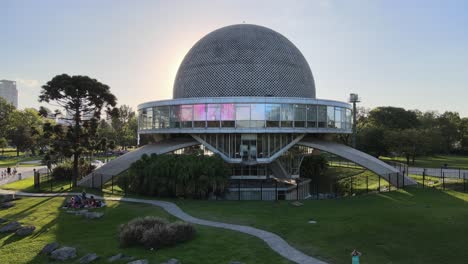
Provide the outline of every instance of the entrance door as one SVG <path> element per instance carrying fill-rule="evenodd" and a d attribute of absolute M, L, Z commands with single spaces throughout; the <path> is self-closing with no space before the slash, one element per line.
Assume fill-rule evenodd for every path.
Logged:
<path fill-rule="evenodd" d="M 257 135 L 255 134 L 243 134 L 241 135 L 240 154 L 243 161 L 252 161 L 256 160 L 257 156 Z"/>

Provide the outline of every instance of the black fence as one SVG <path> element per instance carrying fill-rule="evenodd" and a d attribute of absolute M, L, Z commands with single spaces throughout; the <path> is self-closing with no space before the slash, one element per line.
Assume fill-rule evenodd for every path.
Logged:
<path fill-rule="evenodd" d="M 403 163 L 396 162 L 392 162 L 386 161 L 391 165 L 398 169 L 398 170 L 417 182 L 417 186 L 421 188 L 431 188 L 445 190 L 452 190 L 462 192 L 468 192 L 468 171 L 467 169 L 452 167 L 445 166 L 440 168 L 428 168 L 412 167 L 407 165 Z"/>

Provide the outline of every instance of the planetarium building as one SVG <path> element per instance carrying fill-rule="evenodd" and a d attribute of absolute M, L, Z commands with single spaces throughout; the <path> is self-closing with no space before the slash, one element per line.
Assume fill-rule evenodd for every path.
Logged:
<path fill-rule="evenodd" d="M 220 155 L 230 167 L 233 184 L 238 184 L 235 180 L 242 179 L 244 187 L 254 190 L 259 180 L 272 179 L 280 184 L 283 197 L 288 200 L 288 194 L 297 198 L 300 186 L 300 198 L 306 198 L 309 194 L 307 181 L 299 181 L 299 168 L 303 157 L 310 154 L 315 150 L 327 151 L 357 163 L 383 176 L 390 173 L 398 173 L 395 169 L 366 154 L 346 146 L 324 140 L 328 134 L 352 134 L 352 109 L 348 103 L 316 98 L 316 89 L 313 76 L 308 63 L 296 46 L 284 36 L 268 28 L 255 25 L 241 24 L 221 28 L 208 34 L 197 42 L 186 55 L 181 64 L 177 73 L 173 89 L 173 99 L 147 102 L 139 105 L 139 139 L 141 144 L 148 144 L 128 160 L 136 160 L 143 153 L 165 153 L 199 145 L 203 150 Z M 112 170 L 112 166 L 117 167 L 111 164 L 107 168 L 114 173 L 123 168 Z M 233 186 L 232 196 L 237 195 Z M 279 184 L 275 184 L 276 192 Z"/>

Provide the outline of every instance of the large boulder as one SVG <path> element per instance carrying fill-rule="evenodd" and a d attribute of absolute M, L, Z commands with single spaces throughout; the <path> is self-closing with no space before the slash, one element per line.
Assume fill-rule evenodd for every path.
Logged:
<path fill-rule="evenodd" d="M 51 254 L 51 258 L 56 260 L 60 260 L 62 261 L 74 258 L 76 257 L 76 249 L 72 247 L 61 247 L 61 248 L 54 250 Z"/>
<path fill-rule="evenodd" d="M 128 256 L 122 253 L 118 253 L 118 254 L 112 256 L 107 259 L 107 262 L 126 261 L 130 261 L 134 259 L 134 257 Z"/>
<path fill-rule="evenodd" d="M 26 236 L 31 235 L 36 228 L 34 227 L 36 226 L 24 226 L 22 227 L 17 230 L 16 230 L 15 234 L 19 236 Z"/>
<path fill-rule="evenodd" d="M 0 194 L 0 203 L 9 202 L 15 200 L 15 195 L 13 194 Z"/>
<path fill-rule="evenodd" d="M 104 214 L 105 213 L 97 212 L 89 212 L 85 214 L 84 214 L 87 219 L 96 219 L 101 218 Z"/>
<path fill-rule="evenodd" d="M 140 259 L 142 260 L 137 260 L 126 263 L 128 264 L 147 264 L 149 263 L 148 260 L 144 259 Z"/>
<path fill-rule="evenodd" d="M 98 259 L 100 257 L 96 254 L 94 253 L 90 253 L 86 255 L 79 259 L 79 263 L 81 264 L 85 264 L 93 262 L 93 261 Z"/>
<path fill-rule="evenodd" d="M 10 202 L 5 202 L 1 204 L 0 203 L 0 207 L 1 209 L 5 209 L 13 207 L 15 204 L 16 203 Z"/>
<path fill-rule="evenodd" d="M 56 242 L 52 242 L 54 243 L 50 243 L 45 246 L 44 247 L 41 251 L 40 254 L 44 255 L 48 255 L 59 247 L 59 244 Z"/>
<path fill-rule="evenodd" d="M 20 228 L 21 228 L 21 224 L 15 221 L 13 221 L 0 228 L 0 233 L 3 233 L 14 232 Z"/>
<path fill-rule="evenodd" d="M 172 258 L 168 260 L 167 261 L 162 263 L 163 264 L 180 264 L 182 263 L 178 260 L 174 258 Z"/>

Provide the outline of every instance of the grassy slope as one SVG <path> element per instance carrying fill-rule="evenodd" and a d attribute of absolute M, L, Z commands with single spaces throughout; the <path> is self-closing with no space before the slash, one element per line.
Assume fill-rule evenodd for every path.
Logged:
<path fill-rule="evenodd" d="M 62 205 L 64 198 L 24 198 L 19 200 L 14 208 L 0 211 L 0 217 L 19 221 L 24 224 L 34 224 L 37 228 L 32 236 L 21 238 L 8 234 L 0 234 L 0 263 L 4 264 L 13 263 L 48 263 L 48 258 L 35 256 L 45 244 L 56 240 L 63 245 L 67 245 L 77 247 L 78 255 L 82 256 L 87 253 L 94 252 L 101 256 L 107 257 L 120 252 L 142 258 L 147 258 L 152 263 L 159 263 L 173 257 L 177 258 L 184 263 L 228 263 L 235 260 L 242 261 L 246 263 L 289 263 L 271 250 L 261 241 L 253 237 L 231 231 L 197 226 L 198 233 L 196 239 L 190 242 L 179 245 L 175 247 L 156 251 L 151 251 L 140 248 L 119 249 L 116 230 L 120 224 L 138 216 L 153 215 L 176 220 L 160 209 L 146 205 L 110 202 L 108 207 L 104 209 L 105 215 L 102 219 L 94 220 L 87 220 L 81 217 L 64 213 L 59 207 Z M 107 263 L 104 257 L 98 263 Z M 77 263 L 75 259 L 67 263 Z"/>
<path fill-rule="evenodd" d="M 362 263 L 466 263 L 468 255 L 465 244 L 468 227 L 465 222 L 468 217 L 468 195 L 452 192 L 443 192 L 435 190 L 410 189 L 403 191 L 335 200 L 305 201 L 303 206 L 295 207 L 287 202 L 263 202 L 259 201 L 245 202 L 181 201 L 177 203 L 190 214 L 207 219 L 250 225 L 278 233 L 294 246 L 309 254 L 321 257 L 333 263 L 349 263 L 349 252 L 355 247 L 363 253 Z M 318 220 L 318 224 L 307 224 L 308 219 Z"/>
<path fill-rule="evenodd" d="M 450 167 L 461 168 L 468 169 L 468 156 L 446 155 L 435 155 L 437 156 L 423 157 L 416 157 L 415 164 L 410 166 L 429 168 L 440 168 L 446 164 Z M 406 163 L 406 159 L 402 157 L 398 157 L 393 159 L 394 160 Z M 393 160 L 391 158 L 385 157 L 381 157 L 382 159 L 387 160 Z"/>

